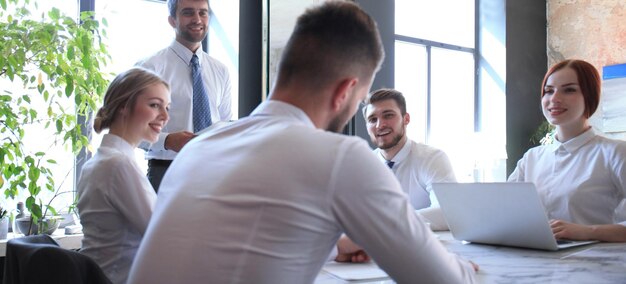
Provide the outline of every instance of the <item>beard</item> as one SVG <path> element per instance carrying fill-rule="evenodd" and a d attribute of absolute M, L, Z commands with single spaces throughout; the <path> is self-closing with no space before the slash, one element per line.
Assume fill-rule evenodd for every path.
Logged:
<path fill-rule="evenodd" d="M 344 119 L 343 116 L 338 116 L 331 120 L 331 121 L 326 129 L 328 131 L 336 133 L 342 133 L 343 130 L 347 123 L 349 119 Z"/>
<path fill-rule="evenodd" d="M 202 35 L 198 36 L 191 34 L 188 30 L 184 29 L 179 29 L 178 32 L 179 34 L 185 41 L 190 42 L 197 43 L 202 42 L 207 35 L 208 29 L 208 27 L 204 27 Z"/>
<path fill-rule="evenodd" d="M 372 138 L 372 143 L 378 146 L 378 148 L 383 149 L 381 150 L 386 150 L 396 146 L 402 139 L 405 135 L 406 129 L 405 127 L 401 127 L 401 132 L 394 136 L 390 142 L 386 143 L 382 142 L 377 142 L 376 137 Z"/>
<path fill-rule="evenodd" d="M 328 131 L 338 133 L 342 133 L 342 131 L 354 114 L 350 114 L 349 110 L 346 106 L 346 108 L 330 121 L 330 122 L 326 129 Z"/>

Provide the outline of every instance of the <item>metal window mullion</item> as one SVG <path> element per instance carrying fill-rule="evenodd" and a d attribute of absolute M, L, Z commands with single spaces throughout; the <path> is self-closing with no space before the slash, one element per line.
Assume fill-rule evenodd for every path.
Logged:
<path fill-rule="evenodd" d="M 478 62 L 479 58 L 478 49 L 474 48 L 470 48 L 433 41 L 405 36 L 396 34 L 395 39 L 396 41 L 412 43 L 425 46 L 427 55 L 427 92 L 426 113 L 427 111 L 426 120 L 426 131 L 425 135 L 427 144 L 429 142 L 431 134 L 432 110 L 431 112 L 432 90 L 432 76 L 431 72 L 432 68 L 432 47 L 434 47 L 456 51 L 467 52 L 473 54 L 474 60 L 474 68 L 475 72 L 474 77 L 474 127 L 475 131 L 479 131 L 481 122 L 480 107 L 480 98 L 478 90 Z M 479 38 L 475 37 L 476 44 Z"/>
<path fill-rule="evenodd" d="M 73 200 L 77 199 L 76 198 L 76 187 L 78 183 L 81 171 L 83 166 L 86 162 L 91 156 L 90 152 L 84 147 L 74 158 L 74 175 L 73 196 Z M 81 115 L 77 116 L 77 124 L 82 126 L 81 129 L 81 134 L 87 137 L 91 143 L 92 135 L 91 128 L 92 130 L 91 118 L 93 114 L 91 112 L 84 116 Z M 80 13 L 87 11 L 95 11 L 95 0 L 78 0 L 79 10 L 79 14 L 77 18 L 80 21 Z"/>
<path fill-rule="evenodd" d="M 474 54 L 474 68 L 475 72 L 474 77 L 474 132 L 480 132 L 481 130 L 482 119 L 481 106 L 482 98 L 479 92 L 479 70 L 478 66 L 479 55 L 477 51 Z"/>
<path fill-rule="evenodd" d="M 474 64 L 474 71 L 475 69 L 474 78 L 474 132 L 480 132 L 482 127 L 482 97 L 480 93 L 480 80 L 479 82 L 480 74 L 479 66 L 480 62 L 480 52 L 479 54 L 480 46 L 479 30 L 480 18 L 480 5 L 479 1 L 475 1 L 475 14 L 474 18 L 475 26 L 474 25 L 475 32 L 474 37 L 475 43 L 473 52 Z"/>
<path fill-rule="evenodd" d="M 465 52 L 472 53 L 474 52 L 475 48 L 471 48 L 450 44 L 434 41 L 406 36 L 395 34 L 395 40 L 400 41 L 412 43 L 426 46 L 430 46 L 439 48 Z"/>
<path fill-rule="evenodd" d="M 431 117 L 432 113 L 431 108 L 431 103 L 432 99 L 431 97 L 432 93 L 431 88 L 432 90 L 432 76 L 431 72 L 432 66 L 432 51 L 430 45 L 426 45 L 427 67 L 427 76 L 426 80 L 427 84 L 426 101 L 426 131 L 425 135 L 426 137 L 425 142 L 429 145 L 431 134 L 431 122 L 432 118 Z"/>

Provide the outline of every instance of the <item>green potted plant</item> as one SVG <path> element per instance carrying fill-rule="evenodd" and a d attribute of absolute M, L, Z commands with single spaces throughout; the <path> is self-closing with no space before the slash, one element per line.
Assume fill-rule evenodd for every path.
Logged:
<path fill-rule="evenodd" d="M 552 144 L 554 140 L 554 136 L 556 132 L 555 127 L 546 121 L 544 120 L 540 125 L 535 131 L 531 137 L 530 140 L 534 145 L 545 145 Z"/>
<path fill-rule="evenodd" d="M 59 215 L 57 210 L 51 205 L 54 199 L 65 193 L 70 193 L 73 191 L 61 191 L 61 187 L 58 187 L 54 194 L 45 206 L 41 202 L 41 198 L 40 201 L 39 208 L 45 208 L 40 218 L 39 217 L 27 216 L 15 219 L 15 223 L 17 228 L 17 231 L 26 235 L 37 234 L 41 233 L 48 234 L 52 234 L 59 226 L 63 218 Z M 68 210 L 69 214 L 75 208 L 74 204 L 71 204 Z M 39 218 L 41 219 L 34 219 Z"/>
<path fill-rule="evenodd" d="M 78 118 L 88 118 L 100 102 L 108 84 L 108 75 L 101 71 L 109 59 L 103 39 L 104 31 L 99 21 L 93 19 L 93 13 L 82 12 L 79 20 L 63 15 L 57 7 L 35 18 L 30 11 L 34 5 L 28 0 L 0 0 L 0 70 L 0 187 L 6 198 L 25 197 L 25 206 L 33 222 L 42 224 L 47 211 L 52 216 L 59 214 L 49 200 L 44 201 L 41 197 L 42 190 L 59 193 L 52 169 L 58 162 L 46 151 L 30 148 L 26 137 L 37 134 L 27 131 L 29 126 L 36 125 L 45 131 L 51 131 L 53 139 L 38 142 L 57 147 L 62 144 L 64 150 L 75 155 L 90 144 L 87 134 L 90 130 Z M 16 90 L 10 87 L 21 86 Z"/>

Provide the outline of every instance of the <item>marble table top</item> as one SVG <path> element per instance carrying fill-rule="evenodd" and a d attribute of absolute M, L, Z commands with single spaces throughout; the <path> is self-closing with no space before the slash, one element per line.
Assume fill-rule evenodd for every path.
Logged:
<path fill-rule="evenodd" d="M 453 239 L 449 232 L 436 233 L 442 242 L 449 250 L 477 263 L 481 267 L 476 276 L 477 283 L 592 283 L 596 284 L 605 283 L 626 283 L 626 243 L 600 243 L 553 252 L 547 251 L 464 243 Z M 321 271 L 314 283 L 318 284 L 351 283 L 337 278 L 325 271 Z M 394 283 L 391 279 L 384 280 L 378 279 L 374 281 L 366 281 L 363 283 Z"/>

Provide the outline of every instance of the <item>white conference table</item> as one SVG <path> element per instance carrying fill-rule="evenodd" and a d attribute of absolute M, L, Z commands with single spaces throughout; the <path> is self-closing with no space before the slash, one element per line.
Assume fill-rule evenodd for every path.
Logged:
<path fill-rule="evenodd" d="M 449 250 L 477 263 L 481 267 L 476 278 L 478 283 L 592 283 L 596 284 L 607 283 L 626 283 L 626 243 L 599 243 L 555 252 L 487 245 L 467 244 L 454 240 L 449 232 L 436 232 L 440 240 Z M 67 235 L 60 228 L 52 236 L 63 248 L 76 249 L 80 248 L 83 234 Z M 314 284 L 327 284 L 356 283 L 340 279 L 322 270 L 316 279 Z M 358 281 L 358 283 L 376 283 L 380 284 L 395 283 L 388 278 L 384 279 Z M 6 240 L 0 240 L 0 257 L 4 257 L 6 253 Z M 23 236 L 9 234 L 9 238 Z M 358 264 L 352 264 L 358 270 Z"/>
<path fill-rule="evenodd" d="M 626 283 L 626 243 L 599 243 L 555 252 L 496 246 L 463 243 L 453 239 L 449 232 L 438 232 L 439 238 L 448 249 L 478 264 L 480 268 L 476 278 L 478 283 L 592 283 L 596 284 L 605 283 Z M 322 269 L 315 282 L 317 284 L 354 283 L 337 278 Z M 384 279 L 359 281 L 358 283 L 395 283 L 388 278 Z"/>

